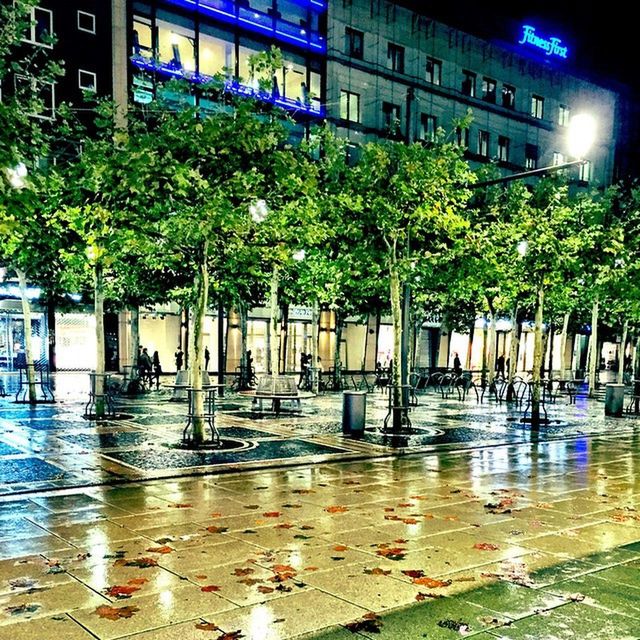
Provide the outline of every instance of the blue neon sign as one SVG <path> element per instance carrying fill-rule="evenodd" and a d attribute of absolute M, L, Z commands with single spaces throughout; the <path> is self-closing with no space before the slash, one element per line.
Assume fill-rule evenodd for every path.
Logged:
<path fill-rule="evenodd" d="M 530 45 L 544 52 L 546 56 L 552 56 L 559 57 L 563 59 L 567 59 L 568 53 L 568 47 L 562 45 L 562 40 L 557 37 L 546 38 L 536 34 L 536 27 L 529 25 L 522 25 L 522 36 L 518 43 L 522 45 Z"/>

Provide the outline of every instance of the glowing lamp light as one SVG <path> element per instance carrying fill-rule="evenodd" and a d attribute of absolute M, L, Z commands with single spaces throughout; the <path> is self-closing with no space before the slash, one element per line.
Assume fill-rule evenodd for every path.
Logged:
<path fill-rule="evenodd" d="M 592 146 L 595 140 L 596 132 L 596 122 L 594 118 L 587 114 L 577 114 L 570 119 L 568 134 L 568 148 L 570 155 L 576 158 L 583 158 Z"/>
<path fill-rule="evenodd" d="M 300 249 L 293 254 L 293 259 L 297 261 L 301 261 L 305 259 L 305 257 L 306 253 L 304 249 Z"/>
<path fill-rule="evenodd" d="M 24 163 L 19 163 L 16 167 L 10 168 L 6 170 L 9 182 L 13 188 L 19 189 L 25 187 L 26 178 L 28 174 L 28 171 Z"/>
<path fill-rule="evenodd" d="M 523 257 L 527 254 L 528 250 L 528 242 L 526 240 L 520 241 L 517 246 L 517 251 L 520 256 Z"/>
<path fill-rule="evenodd" d="M 249 210 L 252 220 L 257 223 L 263 222 L 266 217 L 268 213 L 268 209 L 265 201 L 261 199 L 254 203 L 249 206 Z"/>

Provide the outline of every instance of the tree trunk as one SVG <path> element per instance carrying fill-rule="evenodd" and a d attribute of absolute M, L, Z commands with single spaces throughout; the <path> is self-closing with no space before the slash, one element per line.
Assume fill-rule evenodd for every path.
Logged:
<path fill-rule="evenodd" d="M 390 296 L 392 316 L 394 341 L 392 381 L 392 391 L 393 395 L 392 404 L 392 427 L 393 431 L 400 431 L 402 428 L 404 406 L 402 404 L 401 382 L 402 378 L 402 356 L 401 352 L 402 336 L 402 319 L 401 296 L 401 288 L 397 266 L 394 255 L 390 262 Z"/>
<path fill-rule="evenodd" d="M 472 366 L 472 360 L 473 344 L 475 329 L 475 319 L 469 324 L 469 333 L 468 348 L 465 366 L 466 370 L 470 371 Z"/>
<path fill-rule="evenodd" d="M 35 381 L 35 372 L 32 341 L 31 314 L 31 309 L 27 291 L 27 282 L 26 273 L 20 269 L 16 269 L 16 273 L 18 277 L 24 323 L 25 357 L 25 372 L 28 384 L 28 395 L 29 403 L 33 404 L 37 403 L 37 395 Z"/>
<path fill-rule="evenodd" d="M 47 302 L 47 321 L 48 343 L 48 356 L 49 370 L 54 373 L 57 369 L 56 362 L 56 333 L 57 329 L 56 327 L 55 304 L 53 300 L 49 299 Z"/>
<path fill-rule="evenodd" d="M 489 311 L 489 321 L 488 334 L 487 353 L 488 379 L 489 385 L 492 385 L 495 377 L 495 371 L 496 359 L 495 355 L 496 347 L 496 327 L 495 308 L 492 300 L 487 300 Z"/>
<path fill-rule="evenodd" d="M 617 383 L 624 383 L 624 364 L 626 356 L 626 347 L 628 332 L 628 320 L 624 320 L 623 329 L 621 345 L 621 352 L 619 356 L 618 378 Z"/>
<path fill-rule="evenodd" d="M 313 300 L 312 311 L 312 328 L 311 362 L 310 366 L 312 386 L 312 391 L 317 395 L 319 392 L 319 385 L 320 381 L 318 373 L 318 362 L 319 318 L 320 314 L 319 307 L 319 302 L 317 298 Z"/>
<path fill-rule="evenodd" d="M 633 374 L 633 378 L 637 380 L 640 378 L 640 335 L 636 339 L 634 354 Z"/>
<path fill-rule="evenodd" d="M 509 364 L 507 372 L 508 379 L 507 396 L 507 401 L 512 401 L 514 398 L 514 379 L 517 369 L 517 364 L 519 340 L 518 306 L 517 302 L 513 309 L 511 320 L 511 332 L 509 358 Z"/>
<path fill-rule="evenodd" d="M 596 385 L 596 376 L 599 365 L 598 340 L 598 325 L 599 301 L 597 297 L 593 305 L 592 309 L 591 332 L 592 330 L 589 346 L 589 375 L 588 379 L 589 389 L 589 397 L 595 397 Z"/>
<path fill-rule="evenodd" d="M 105 414 L 104 385 L 105 361 L 104 311 L 104 276 L 102 263 L 98 260 L 95 265 L 94 272 L 94 306 L 96 345 L 95 413 L 97 419 L 103 418 Z"/>
<path fill-rule="evenodd" d="M 547 331 L 542 333 L 542 359 L 540 372 L 541 374 L 541 378 L 544 378 L 545 370 L 545 360 L 548 349 L 550 336 L 551 327 L 549 327 Z"/>
<path fill-rule="evenodd" d="M 279 365 L 279 373 L 282 374 L 286 373 L 287 367 L 288 330 L 289 314 L 289 305 L 283 303 L 280 324 L 280 342 Z"/>
<path fill-rule="evenodd" d="M 202 261 L 195 279 L 196 300 L 191 310 L 191 330 L 192 350 L 190 362 L 190 383 L 193 393 L 191 410 L 193 414 L 192 423 L 194 444 L 199 445 L 205 441 L 205 428 L 203 382 L 204 354 L 204 337 L 203 333 L 206 311 L 208 303 L 208 239 L 203 242 Z"/>
<path fill-rule="evenodd" d="M 563 321 L 561 337 L 560 344 L 560 378 L 564 380 L 568 377 L 566 374 L 566 349 L 568 334 L 568 329 L 570 318 L 570 313 L 565 313 L 563 317 Z"/>
<path fill-rule="evenodd" d="M 548 349 L 548 379 L 551 380 L 553 379 L 553 357 L 554 353 L 555 331 L 555 327 L 554 323 L 550 323 L 549 328 L 547 335 L 546 341 Z"/>
<path fill-rule="evenodd" d="M 339 390 L 342 377 L 342 365 L 340 351 L 344 323 L 342 314 L 336 310 L 335 315 L 335 332 L 334 355 L 334 376 L 333 385 L 334 391 Z"/>
<path fill-rule="evenodd" d="M 481 385 L 484 389 L 487 384 L 487 372 L 488 364 L 487 360 L 488 330 L 488 324 L 486 314 L 483 318 L 483 337 L 482 360 Z"/>
<path fill-rule="evenodd" d="M 238 310 L 240 321 L 241 340 L 240 365 L 240 373 L 239 390 L 245 390 L 250 387 L 251 377 L 251 372 L 248 368 L 247 348 L 248 346 L 248 311 L 247 306 L 244 302 L 238 304 Z"/>
<path fill-rule="evenodd" d="M 274 265 L 272 273 L 270 295 L 270 345 L 268 363 L 268 372 L 276 377 L 278 373 L 279 351 L 279 343 L 278 326 L 279 314 L 278 299 L 279 277 L 278 267 Z"/>
<path fill-rule="evenodd" d="M 531 397 L 531 423 L 533 427 L 538 427 L 540 423 L 541 376 L 541 369 L 543 365 L 543 359 L 544 355 L 542 330 L 543 318 L 544 291 L 542 287 L 538 287 L 537 293 L 535 315 L 534 344 L 534 350 Z"/>
<path fill-rule="evenodd" d="M 131 321 L 131 336 L 130 347 L 131 351 L 130 362 L 132 366 L 131 373 L 132 378 L 137 377 L 138 365 L 138 358 L 140 342 L 140 319 L 139 308 L 137 305 L 130 307 Z"/>

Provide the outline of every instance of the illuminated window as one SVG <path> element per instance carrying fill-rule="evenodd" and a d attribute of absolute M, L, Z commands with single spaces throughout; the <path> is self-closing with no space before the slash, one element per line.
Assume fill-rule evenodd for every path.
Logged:
<path fill-rule="evenodd" d="M 508 137 L 500 135 L 498 138 L 498 160 L 501 162 L 509 162 L 510 139 Z"/>
<path fill-rule="evenodd" d="M 96 73 L 80 69 L 78 71 L 78 85 L 80 89 L 87 91 L 96 92 L 97 88 L 96 87 L 97 84 Z"/>
<path fill-rule="evenodd" d="M 514 86 L 508 84 L 504 84 L 502 91 L 502 106 L 511 109 L 515 109 L 515 100 L 516 90 Z"/>
<path fill-rule="evenodd" d="M 282 75 L 282 79 L 278 78 L 281 83 L 280 90 L 280 94 L 289 99 L 299 101 L 306 104 L 308 101 L 308 89 L 306 85 L 306 68 L 303 58 L 298 58 L 292 54 L 287 54 L 288 59 L 283 60 L 284 65 L 282 69 L 278 71 L 278 76 Z"/>
<path fill-rule="evenodd" d="M 436 85 L 441 85 L 442 62 L 441 61 L 431 57 L 427 57 L 426 68 L 426 80 L 430 83 Z"/>
<path fill-rule="evenodd" d="M 77 26 L 78 30 L 89 33 L 95 34 L 95 15 L 90 13 L 85 12 L 78 10 L 77 13 Z"/>
<path fill-rule="evenodd" d="M 342 90 L 340 96 L 340 115 L 341 119 L 352 122 L 361 123 L 360 104 L 360 95 L 348 91 Z"/>
<path fill-rule="evenodd" d="M 49 41 L 53 34 L 53 14 L 51 10 L 38 7 L 32 7 L 30 14 L 30 24 L 23 40 L 31 44 L 48 48 L 52 48 L 53 44 Z"/>
<path fill-rule="evenodd" d="M 553 155 L 553 166 L 557 166 L 565 163 L 565 158 L 563 154 L 559 152 L 554 152 Z"/>
<path fill-rule="evenodd" d="M 420 140 L 433 141 L 435 138 L 437 127 L 437 120 L 436 116 L 425 114 L 421 114 L 420 125 Z"/>
<path fill-rule="evenodd" d="M 537 119 L 543 119 L 544 115 L 544 98 L 536 95 L 532 95 L 531 100 L 531 106 L 530 115 Z"/>
<path fill-rule="evenodd" d="M 525 167 L 527 170 L 536 169 L 538 162 L 538 147 L 539 146 L 527 143 L 525 146 Z"/>
<path fill-rule="evenodd" d="M 496 102 L 496 81 L 490 78 L 484 77 L 482 81 L 482 99 L 487 102 L 494 103 Z"/>
<path fill-rule="evenodd" d="M 587 160 L 584 164 L 580 165 L 579 170 L 579 180 L 582 182 L 589 182 L 592 177 L 592 163 Z"/>
<path fill-rule="evenodd" d="M 489 132 L 484 130 L 478 130 L 478 144 L 477 151 L 478 155 L 487 158 L 489 157 L 489 141 L 490 139 Z"/>
<path fill-rule="evenodd" d="M 153 58 L 152 28 L 151 25 L 151 20 L 140 16 L 134 16 L 133 23 L 133 34 L 132 38 L 133 44 L 133 55 L 142 56 L 146 58 Z"/>
<path fill-rule="evenodd" d="M 570 118 L 570 109 L 565 105 L 560 104 L 558 110 L 558 124 L 561 126 L 568 126 Z"/>
<path fill-rule="evenodd" d="M 472 97 L 475 97 L 476 93 L 476 74 L 472 72 L 466 70 L 462 72 L 463 74 L 463 79 L 461 88 L 461 92 L 465 95 Z"/>
<path fill-rule="evenodd" d="M 195 72 L 195 34 L 193 29 L 186 28 L 180 25 L 170 23 L 163 20 L 157 20 L 158 46 L 159 59 L 170 68 L 178 71 Z"/>
<path fill-rule="evenodd" d="M 235 75 L 235 48 L 233 43 L 205 32 L 205 28 L 203 24 L 199 39 L 199 73 L 204 75 L 211 76 L 218 74 L 231 75 Z"/>
<path fill-rule="evenodd" d="M 364 36 L 363 32 L 347 27 L 345 29 L 345 54 L 356 59 L 363 59 L 363 40 Z"/>
<path fill-rule="evenodd" d="M 405 52 L 404 47 L 402 47 L 393 43 L 389 43 L 387 56 L 389 65 L 392 71 L 399 73 L 404 73 L 404 54 Z"/>

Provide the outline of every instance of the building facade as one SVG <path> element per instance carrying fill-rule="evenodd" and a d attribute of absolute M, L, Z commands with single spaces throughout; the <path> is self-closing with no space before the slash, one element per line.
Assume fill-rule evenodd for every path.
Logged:
<path fill-rule="evenodd" d="M 571 115 L 589 111 L 598 121 L 598 139 L 578 177 L 582 185 L 608 185 L 615 175 L 616 143 L 621 126 L 618 93 L 571 73 L 551 57 L 515 41 L 498 45 L 442 23 L 423 13 L 383 0 L 101 0 L 44 0 L 36 10 L 29 42 L 35 46 L 52 46 L 52 54 L 65 61 L 66 74 L 52 92 L 52 101 L 65 100 L 81 110 L 84 91 L 112 97 L 118 102 L 149 103 L 161 90 L 165 99 L 198 103 L 205 111 L 219 108 L 206 88 L 215 77 L 229 93 L 267 100 L 288 110 L 295 120 L 294 137 L 304 136 L 312 125 L 328 119 L 356 155 L 359 145 L 381 137 L 429 141 L 441 127 L 466 148 L 469 159 L 478 164 L 494 162 L 504 174 L 560 164 L 570 160 L 565 138 Z M 342 337 L 341 358 L 349 369 L 371 368 L 390 357 L 392 340 L 389 323 L 372 318 L 367 326 L 350 318 Z M 172 370 L 175 345 L 185 345 L 184 320 L 176 307 L 160 307 L 141 311 L 141 341 L 150 351 L 159 350 L 164 371 Z M 61 367 L 92 368 L 92 326 L 85 313 L 48 315 L 52 342 L 84 345 L 72 358 L 58 357 Z M 464 338 L 440 331 L 434 322 L 421 335 L 419 365 L 448 366 L 451 350 L 466 351 Z M 310 312 L 299 308 L 288 315 L 286 370 L 296 370 L 300 353 L 310 351 Z M 259 371 L 269 348 L 268 315 L 257 308 L 249 321 L 249 345 Z M 128 317 L 123 313 L 118 321 L 110 322 L 108 368 L 128 363 Z M 269 50 L 272 45 L 282 50 L 283 65 L 273 78 L 259 77 L 250 66 L 251 55 Z M 335 333 L 330 314 L 322 314 L 319 348 L 325 369 L 333 365 Z M 233 373 L 239 363 L 238 326 L 232 314 L 225 322 L 227 372 Z M 204 330 L 215 364 L 217 360 L 218 319 L 212 313 Z M 19 326 L 18 309 L 0 309 L 0 327 Z M 162 85 L 172 79 L 186 80 L 192 89 L 186 97 Z M 6 363 L 11 363 L 19 341 L 6 334 Z M 45 45 L 40 34 L 54 32 L 57 38 L 55 45 Z M 457 130 L 456 123 L 471 112 L 471 127 Z M 477 360 L 478 341 L 467 359 L 472 366 Z"/>

